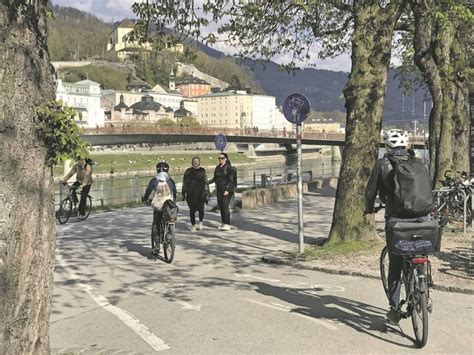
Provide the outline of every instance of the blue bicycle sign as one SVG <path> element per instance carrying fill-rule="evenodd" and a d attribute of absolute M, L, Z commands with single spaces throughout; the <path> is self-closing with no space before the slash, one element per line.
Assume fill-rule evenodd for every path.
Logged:
<path fill-rule="evenodd" d="M 225 148 L 227 144 L 227 140 L 224 134 L 220 133 L 215 136 L 215 140 L 214 140 L 216 148 L 221 151 L 223 151 Z"/>
<path fill-rule="evenodd" d="M 299 93 L 295 93 L 288 96 L 285 100 L 283 104 L 283 113 L 286 119 L 290 122 L 294 124 L 299 124 L 303 122 L 306 118 L 310 110 L 310 103 L 308 99 L 305 95 Z"/>

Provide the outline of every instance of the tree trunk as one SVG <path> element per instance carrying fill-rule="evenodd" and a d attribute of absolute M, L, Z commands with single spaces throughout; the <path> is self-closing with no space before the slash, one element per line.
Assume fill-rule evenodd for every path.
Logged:
<path fill-rule="evenodd" d="M 10 0 L 0 2 L 0 162 L 2 168 L 0 178 L 0 192 L 3 196 L 0 219 L 0 235 L 5 244 L 3 273 L 5 284 L 4 308 L 5 312 L 4 327 L 3 352 L 7 354 L 40 354 L 49 353 L 49 318 L 50 310 L 55 240 L 55 229 L 52 178 L 51 168 L 46 166 L 46 150 L 44 144 L 37 138 L 34 120 L 36 107 L 54 98 L 53 72 L 46 45 L 46 0 Z"/>
<path fill-rule="evenodd" d="M 336 200 L 331 229 L 328 242 L 332 243 L 349 240 L 369 238 L 375 236 L 373 225 L 366 220 L 363 215 L 365 204 L 364 192 L 372 169 L 375 164 L 379 147 L 384 97 L 387 85 L 388 71 L 391 56 L 392 38 L 394 30 L 394 26 L 400 15 L 401 9 L 405 6 L 405 2 L 392 2 L 383 9 L 376 1 L 354 1 L 353 9 L 354 19 L 354 30 L 352 36 L 352 66 L 349 79 L 344 89 L 347 114 L 346 138 L 336 196 Z"/>
<path fill-rule="evenodd" d="M 422 73 L 426 81 L 433 99 L 433 106 L 430 116 L 429 127 L 430 171 L 433 181 L 433 187 L 442 178 L 446 170 L 459 171 L 469 169 L 469 128 L 468 105 L 468 84 L 465 72 L 468 67 L 468 61 L 466 43 L 462 42 L 463 34 L 459 33 L 462 24 L 454 19 L 448 20 L 435 16 L 435 11 L 442 11 L 436 6 L 436 0 L 426 0 L 422 2 L 413 2 L 412 7 L 415 20 L 414 47 L 415 53 L 414 57 L 415 63 Z M 448 16 L 447 11 L 443 14 Z"/>

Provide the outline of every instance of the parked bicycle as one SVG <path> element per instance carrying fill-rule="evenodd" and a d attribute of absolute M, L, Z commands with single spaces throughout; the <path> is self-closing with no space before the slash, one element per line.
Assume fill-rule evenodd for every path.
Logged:
<path fill-rule="evenodd" d="M 432 217 L 441 223 L 439 224 L 443 226 L 456 221 L 463 221 L 466 213 L 466 224 L 468 225 L 472 224 L 472 188 L 470 183 L 466 184 L 462 172 L 458 172 L 462 176 L 459 178 L 452 178 L 450 175 L 451 171 L 447 170 L 444 175 L 445 180 L 438 180 L 442 185 L 442 187 L 434 192 L 434 206 L 432 212 Z"/>
<path fill-rule="evenodd" d="M 175 232 L 175 228 L 177 217 L 178 209 L 176 205 L 170 200 L 165 202 L 162 210 L 163 212 L 163 217 L 161 220 L 160 233 L 156 230 L 157 226 L 153 223 L 152 229 L 151 240 L 151 244 L 152 250 L 155 250 L 156 244 L 154 237 L 154 235 L 158 235 L 160 245 L 160 249 L 164 250 L 164 259 L 167 263 L 171 263 L 174 259 L 176 243 Z M 152 253 L 155 260 L 158 258 L 158 253 Z"/>
<path fill-rule="evenodd" d="M 390 242 L 382 250 L 380 257 L 380 273 L 384 290 L 388 300 L 390 299 L 390 294 L 388 282 L 389 262 L 389 257 L 388 253 L 389 247 L 393 254 L 401 255 L 403 259 L 400 292 L 400 301 L 398 310 L 401 318 L 411 318 L 415 336 L 415 343 L 420 349 L 426 345 L 428 338 L 428 314 L 432 312 L 433 308 L 433 304 L 430 295 L 430 287 L 433 284 L 431 276 L 431 267 L 428 254 L 439 251 L 442 231 L 436 224 L 430 226 L 430 222 L 423 223 L 411 223 L 411 230 L 408 222 L 393 226 L 394 231 L 389 238 Z"/>
<path fill-rule="evenodd" d="M 77 194 L 81 195 L 81 192 L 77 192 L 78 187 L 77 184 L 65 184 L 65 190 L 69 193 L 62 201 L 60 205 L 59 209 L 57 213 L 58 220 L 60 224 L 64 224 L 68 221 L 70 217 L 74 215 L 78 215 L 78 209 L 80 198 L 77 197 Z M 85 208 L 85 213 L 83 217 L 83 220 L 87 219 L 90 214 L 92 207 L 92 198 L 89 194 L 87 196 Z"/>

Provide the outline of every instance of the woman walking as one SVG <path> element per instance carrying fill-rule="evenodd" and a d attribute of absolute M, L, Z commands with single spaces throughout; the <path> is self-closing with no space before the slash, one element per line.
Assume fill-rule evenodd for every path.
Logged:
<path fill-rule="evenodd" d="M 186 200 L 190 210 L 191 230 L 193 233 L 196 229 L 201 230 L 203 227 L 204 209 L 204 205 L 209 199 L 209 187 L 206 175 L 205 169 L 200 166 L 200 157 L 195 155 L 192 159 L 192 166 L 186 170 L 183 180 L 182 192 L 183 200 Z M 196 226 L 195 212 L 199 212 L 199 224 Z"/>
<path fill-rule="evenodd" d="M 226 231 L 230 230 L 230 212 L 229 207 L 230 201 L 234 191 L 234 186 L 233 169 L 226 153 L 219 153 L 219 164 L 216 166 L 213 179 L 210 180 L 209 183 L 215 183 L 216 185 L 217 200 L 221 215 L 222 225 L 218 228 L 221 230 Z"/>

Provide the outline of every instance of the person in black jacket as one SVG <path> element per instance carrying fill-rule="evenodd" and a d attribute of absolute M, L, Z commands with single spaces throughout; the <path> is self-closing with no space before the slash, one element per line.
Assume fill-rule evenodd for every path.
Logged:
<path fill-rule="evenodd" d="M 215 169 L 214 176 L 209 182 L 209 184 L 214 183 L 216 184 L 216 188 L 217 200 L 221 215 L 222 225 L 218 228 L 221 230 L 226 231 L 230 230 L 230 213 L 229 206 L 231 198 L 234 192 L 234 183 L 232 167 L 227 154 L 221 152 L 219 155 L 219 163 Z"/>
<path fill-rule="evenodd" d="M 200 157 L 195 155 L 192 159 L 192 167 L 188 168 L 185 173 L 183 178 L 182 195 L 183 200 L 186 200 L 190 210 L 191 231 L 201 230 L 203 228 L 204 208 L 204 204 L 208 202 L 209 198 L 209 187 L 206 175 L 206 172 L 204 168 L 200 166 Z M 195 212 L 199 212 L 199 224 L 196 226 Z"/>
<path fill-rule="evenodd" d="M 395 185 L 393 177 L 393 167 L 397 162 L 406 161 L 415 154 L 408 149 L 408 137 L 407 133 L 399 129 L 393 129 L 388 131 L 384 135 L 384 140 L 386 148 L 386 152 L 382 158 L 377 160 L 370 177 L 365 192 L 365 209 L 364 214 L 370 214 L 374 213 L 374 204 L 378 193 L 381 202 L 385 204 L 385 209 L 386 231 L 390 222 L 394 222 L 402 219 L 407 222 L 424 221 L 425 217 L 410 219 L 402 218 L 402 216 L 398 215 L 395 206 L 394 197 Z M 388 321 L 393 324 L 398 324 L 400 318 L 399 305 L 401 282 L 400 282 L 403 263 L 403 258 L 399 255 L 395 255 L 389 252 L 389 263 L 388 284 L 390 295 L 389 301 L 390 305 L 390 309 L 387 315 Z"/>

